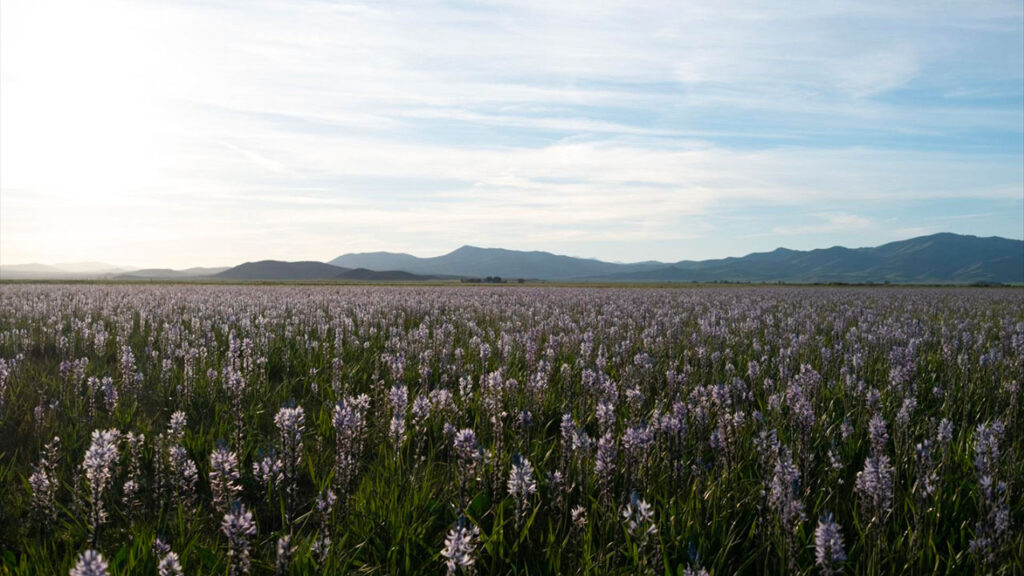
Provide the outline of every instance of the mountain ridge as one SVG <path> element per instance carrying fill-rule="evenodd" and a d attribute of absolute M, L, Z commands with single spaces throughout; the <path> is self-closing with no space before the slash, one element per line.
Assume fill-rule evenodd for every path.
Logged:
<path fill-rule="evenodd" d="M 606 279 L 625 281 L 708 281 L 816 283 L 825 282 L 870 283 L 976 283 L 981 282 L 1024 283 L 1024 241 L 995 237 L 984 237 L 940 233 L 892 242 L 875 247 L 848 248 L 840 246 L 803 251 L 786 249 L 752 253 L 742 257 L 700 261 L 683 261 L 661 268 L 653 274 L 618 274 Z"/>
<path fill-rule="evenodd" d="M 346 270 L 342 268 L 318 261 L 297 261 L 293 262 L 273 260 L 262 260 L 246 262 L 213 275 L 213 279 L 234 280 L 325 280 L 332 279 Z"/>
<path fill-rule="evenodd" d="M 559 255 L 542 251 L 522 251 L 466 245 L 441 256 L 423 258 L 404 253 L 380 252 L 343 254 L 329 262 L 338 266 L 356 265 L 369 269 L 400 269 L 420 274 L 541 279 L 546 280 L 648 282 L 734 282 L 967 283 L 983 282 L 1024 283 L 1024 240 L 939 233 L 886 243 L 880 246 L 848 248 L 840 245 L 803 251 L 780 247 L 767 252 L 753 252 L 744 256 L 698 261 L 617 263 Z"/>
<path fill-rule="evenodd" d="M 665 263 L 649 262 L 626 264 L 610 263 L 595 259 L 566 256 L 544 251 L 519 251 L 500 248 L 485 248 L 469 245 L 464 245 L 442 256 L 422 258 L 403 253 L 381 252 L 345 254 L 327 262 L 336 266 L 349 267 L 361 267 L 373 270 L 396 269 L 418 274 L 473 277 L 498 276 L 512 278 L 550 279 L 565 279 L 639 270 L 652 269 Z"/>
<path fill-rule="evenodd" d="M 954 234 L 946 232 L 891 242 L 877 246 L 848 248 L 841 245 L 802 251 L 781 247 L 768 251 L 711 260 L 667 262 L 649 261 L 622 263 L 567 256 L 539 250 L 525 251 L 464 245 L 444 255 L 423 258 L 404 253 L 382 251 L 344 254 L 328 262 L 263 260 L 248 262 L 232 267 L 175 269 L 123 269 L 104 264 L 117 272 L 87 273 L 62 270 L 56 266 L 36 263 L 0 266 L 0 280 L 61 279 L 263 281 L 284 280 L 410 282 L 434 279 L 500 278 L 576 282 L 731 282 L 958 284 L 987 283 L 1024 284 L 1024 240 Z"/>
<path fill-rule="evenodd" d="M 396 270 L 377 271 L 364 268 L 347 268 L 316 261 L 298 261 L 294 262 L 271 260 L 247 262 L 211 276 L 210 279 L 219 280 L 264 281 L 326 281 L 337 280 L 341 281 L 398 282 L 420 281 L 432 279 L 432 277 L 413 274 L 406 271 Z"/>

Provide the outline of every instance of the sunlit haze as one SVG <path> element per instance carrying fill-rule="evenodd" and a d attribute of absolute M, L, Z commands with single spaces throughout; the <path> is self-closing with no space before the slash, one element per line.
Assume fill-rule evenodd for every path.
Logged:
<path fill-rule="evenodd" d="M 3 0 L 0 26 L 0 264 L 97 260 L 119 265 L 175 267 L 229 265 L 254 259 L 327 260 L 346 252 L 388 250 L 432 257 L 465 244 L 546 251 L 616 261 L 703 259 L 785 247 L 866 246 L 941 231 L 1024 239 L 1024 5 L 1020 2 L 670 2 L 436 2 L 190 1 L 154 2 Z"/>

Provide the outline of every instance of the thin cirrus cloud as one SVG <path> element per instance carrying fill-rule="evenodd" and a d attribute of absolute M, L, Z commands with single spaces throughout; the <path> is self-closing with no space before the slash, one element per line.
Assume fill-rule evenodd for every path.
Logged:
<path fill-rule="evenodd" d="M 735 255 L 782 245 L 802 249 L 838 243 L 869 245 L 896 239 L 902 233 L 940 230 L 1024 238 L 1024 12 L 1018 2 L 891 3 L 887 2 L 728 3 L 438 2 L 124 2 L 109 0 L 86 3 L 13 0 L 3 8 L 0 121 L 0 262 L 95 260 L 150 266 L 220 265 L 258 258 L 327 259 L 346 251 L 389 250 L 435 255 L 465 243 L 551 251 L 616 260 L 680 260 Z M 986 218 L 951 218 L 957 214 L 992 214 Z"/>

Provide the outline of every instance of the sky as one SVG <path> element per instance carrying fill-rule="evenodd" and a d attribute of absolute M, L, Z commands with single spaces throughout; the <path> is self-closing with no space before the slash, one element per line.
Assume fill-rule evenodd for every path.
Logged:
<path fill-rule="evenodd" d="M 175 267 L 232 265 L 252 259 L 328 260 L 344 253 L 383 250 L 433 257 L 465 244 L 551 252 L 616 261 L 707 259 L 789 247 L 868 246 L 940 231 L 1024 239 L 1024 3 L 978 1 L 605 2 L 597 0 L 354 2 L 256 0 L 82 1 L 5 0 L 0 8 L 0 265 L 98 260 L 124 266 Z"/>

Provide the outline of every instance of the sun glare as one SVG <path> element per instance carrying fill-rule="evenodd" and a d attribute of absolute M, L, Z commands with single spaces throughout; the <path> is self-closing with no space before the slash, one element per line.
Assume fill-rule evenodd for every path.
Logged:
<path fill-rule="evenodd" d="M 25 189 L 65 198 L 88 198 L 91 202 L 108 203 L 122 195 L 159 185 L 162 153 L 161 132 L 168 123 L 166 108 L 157 95 L 157 71 L 171 67 L 159 50 L 159 37 L 150 36 L 151 27 L 131 6 L 111 3 L 71 3 L 15 2 L 5 8 L 5 21 L 17 20 L 24 25 L 4 27 L 3 64 L 3 182 L 5 189 Z"/>

